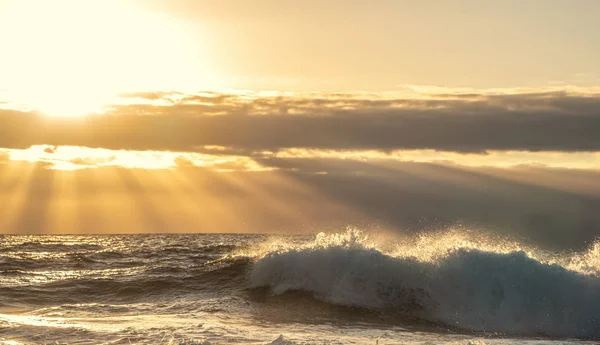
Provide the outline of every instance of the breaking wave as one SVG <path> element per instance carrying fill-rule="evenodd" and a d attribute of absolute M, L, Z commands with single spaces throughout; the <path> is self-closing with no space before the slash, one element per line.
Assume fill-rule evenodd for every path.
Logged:
<path fill-rule="evenodd" d="M 300 290 L 312 293 L 316 298 L 338 305 L 361 307 L 388 313 L 396 313 L 469 330 L 529 335 L 600 338 L 600 277 L 598 273 L 598 244 L 594 245 L 588 252 L 566 255 L 548 253 L 511 242 L 480 239 L 470 240 L 466 234 L 452 233 L 438 236 L 430 235 L 409 243 L 377 245 L 357 231 L 351 230 L 344 234 L 330 235 L 319 234 L 314 243 L 276 250 L 262 256 L 254 265 L 250 273 L 250 282 L 253 287 L 269 287 L 274 294 Z"/>
<path fill-rule="evenodd" d="M 148 306 L 184 314 L 191 310 L 231 310 L 265 320 L 307 323 L 323 320 L 345 322 L 364 321 L 376 323 L 410 325 L 413 320 L 425 321 L 425 327 L 433 322 L 436 329 L 448 328 L 502 333 L 514 335 L 540 335 L 562 337 L 600 338 L 600 243 L 595 243 L 586 252 L 572 253 L 550 252 L 509 239 L 480 234 L 459 228 L 413 237 L 387 237 L 374 233 L 369 237 L 358 231 L 316 236 L 195 236 L 107 236 L 72 238 L 34 237 L 9 237 L 0 246 L 0 310 L 25 312 L 37 309 L 60 308 L 61 312 L 71 313 L 69 305 L 81 309 L 86 305 Z"/>

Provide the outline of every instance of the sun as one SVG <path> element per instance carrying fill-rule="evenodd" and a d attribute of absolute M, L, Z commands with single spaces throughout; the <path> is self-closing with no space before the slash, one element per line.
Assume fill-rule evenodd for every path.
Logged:
<path fill-rule="evenodd" d="M 21 105 L 24 108 L 36 111 L 51 117 L 80 117 L 92 114 L 97 114 L 104 113 L 108 106 L 115 103 L 117 99 L 117 95 L 112 92 L 89 86 L 71 87 L 65 85 L 58 88 L 44 87 L 39 86 L 29 88 L 23 91 L 17 91 L 12 93 L 11 101 Z"/>
<path fill-rule="evenodd" d="M 0 41 L 3 47 L 3 53 L 0 57 L 0 88 L 8 88 L 27 106 L 52 116 L 79 116 L 99 111 L 120 92 L 206 88 L 215 77 L 201 43 L 189 37 L 187 24 L 175 22 L 162 14 L 144 10 L 131 1 L 106 0 L 102 1 L 61 0 L 47 1 L 22 0 L 0 0 Z"/>

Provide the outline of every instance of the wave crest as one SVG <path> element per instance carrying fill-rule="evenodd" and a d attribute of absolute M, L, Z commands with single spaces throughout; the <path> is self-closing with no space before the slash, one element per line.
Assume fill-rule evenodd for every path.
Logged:
<path fill-rule="evenodd" d="M 518 334 L 587 337 L 600 338 L 600 321 L 596 317 L 600 311 L 600 278 L 596 275 L 574 270 L 572 264 L 584 267 L 586 256 L 594 255 L 588 253 L 566 257 L 551 256 L 545 261 L 524 250 L 498 250 L 488 247 L 483 250 L 472 247 L 449 246 L 445 251 L 438 250 L 438 255 L 421 258 L 401 252 L 391 253 L 380 250 L 359 232 L 353 230 L 331 236 L 320 234 L 312 244 L 269 253 L 255 263 L 250 276 L 252 286 L 268 286 L 276 295 L 295 290 L 311 291 L 317 298 L 336 304 L 363 307 L 389 312 L 408 314 L 427 320 L 473 330 Z M 586 265 L 596 269 L 594 263 L 588 261 Z"/>

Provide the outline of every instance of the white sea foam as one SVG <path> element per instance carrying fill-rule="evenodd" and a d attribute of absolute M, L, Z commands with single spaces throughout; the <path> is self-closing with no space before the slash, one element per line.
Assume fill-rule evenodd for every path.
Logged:
<path fill-rule="evenodd" d="M 310 291 L 318 298 L 336 304 L 410 313 L 425 319 L 468 329 L 519 334 L 544 334 L 557 336 L 600 337 L 600 278 L 598 274 L 598 245 L 593 246 L 586 254 L 556 255 L 506 242 L 496 246 L 490 241 L 479 246 L 476 242 L 452 241 L 447 237 L 440 241 L 426 240 L 430 245 L 429 251 L 418 251 L 418 244 L 396 246 L 395 250 L 382 251 L 358 231 L 329 236 L 320 233 L 314 243 L 270 253 L 258 260 L 251 273 L 251 281 L 254 286 L 269 286 L 276 295 L 292 290 Z"/>
<path fill-rule="evenodd" d="M 297 344 L 291 341 L 287 340 L 282 336 L 284 335 L 280 335 L 280 336 L 268 344 L 269 345 L 297 345 Z"/>

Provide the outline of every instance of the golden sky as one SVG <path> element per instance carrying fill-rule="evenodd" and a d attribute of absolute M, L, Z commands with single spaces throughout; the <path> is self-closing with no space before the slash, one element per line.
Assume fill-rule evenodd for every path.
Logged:
<path fill-rule="evenodd" d="M 271 231 L 280 227 L 328 220 L 328 216 L 372 222 L 390 218 L 393 226 L 404 226 L 424 215 L 447 221 L 459 219 L 487 220 L 472 213 L 479 209 L 474 194 L 498 208 L 509 199 L 503 186 L 525 201 L 524 212 L 513 208 L 514 223 L 529 224 L 555 211 L 560 200 L 569 199 L 585 209 L 563 209 L 557 224 L 566 224 L 580 213 L 584 233 L 599 220 L 586 212 L 596 206 L 598 193 L 589 181 L 600 169 L 600 87 L 598 0 L 462 1 L 246 0 L 0 0 L 0 186 L 0 200 L 4 205 L 0 232 L 81 232 L 122 231 L 114 225 L 115 218 L 130 224 L 128 231 L 196 231 L 195 222 L 206 231 L 219 231 L 218 225 L 237 214 L 246 215 L 225 227 L 228 231 Z M 473 212 L 455 209 L 456 217 L 409 205 L 408 201 L 452 208 L 452 195 Z M 392 201 L 408 209 L 399 220 L 389 205 L 373 211 L 374 199 Z M 345 194 L 350 182 L 367 193 Z M 551 200 L 544 206 L 530 206 L 545 198 Z M 441 196 L 428 187 L 440 183 Z M 395 198 L 385 193 L 398 187 Z"/>
<path fill-rule="evenodd" d="M 21 90 L 42 103 L 53 103 L 48 98 L 123 91 L 211 89 L 223 87 L 237 89 L 301 91 L 390 91 L 407 84 L 486 88 L 509 87 L 543 87 L 555 85 L 597 85 L 600 81 L 600 68 L 596 62 L 600 55 L 597 14 L 600 10 L 600 4 L 595 0 L 468 1 L 405 1 L 401 0 L 351 1 L 232 0 L 216 1 L 190 0 L 83 0 L 0 0 L 0 36 L 3 48 L 0 66 L 1 86 Z"/>

